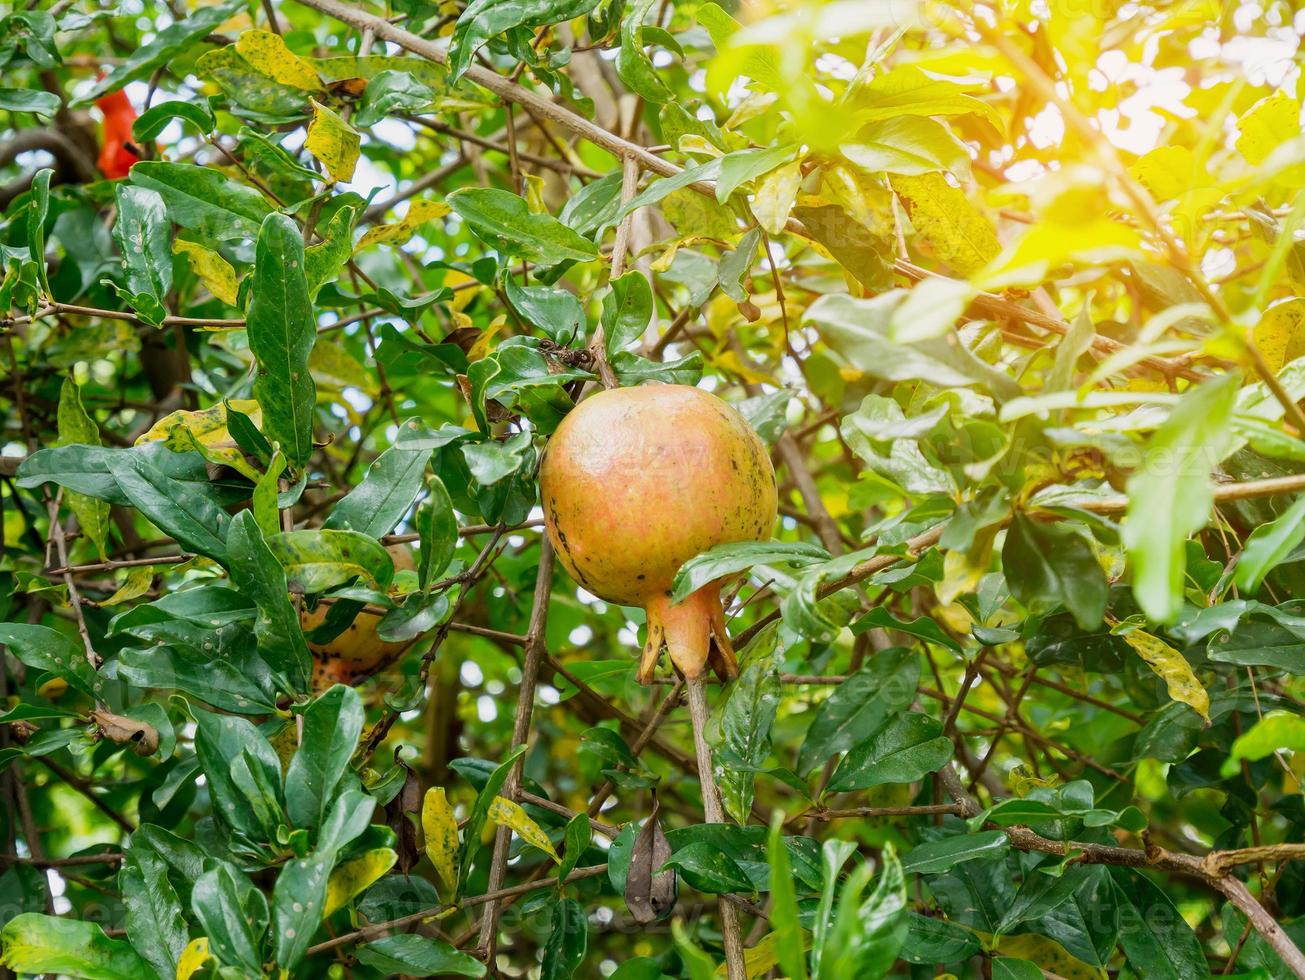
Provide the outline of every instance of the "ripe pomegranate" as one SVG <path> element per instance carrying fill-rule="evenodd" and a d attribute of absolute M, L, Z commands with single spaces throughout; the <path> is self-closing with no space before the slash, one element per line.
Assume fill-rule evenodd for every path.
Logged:
<path fill-rule="evenodd" d="M 416 641 L 387 642 L 377 637 L 377 626 L 383 613 L 363 609 L 339 636 L 325 644 L 308 644 L 313 658 L 312 673 L 312 689 L 323 692 L 335 683 L 354 685 L 395 662 Z M 323 624 L 330 606 L 329 601 L 320 603 L 315 610 L 301 612 L 301 628 L 306 633 Z M 397 571 L 416 569 L 411 549 L 403 545 L 392 545 L 387 548 Z"/>
<path fill-rule="evenodd" d="M 737 662 L 726 632 L 719 581 L 704 586 L 676 605 L 670 602 L 673 577 L 684 562 L 718 544 L 768 539 L 778 510 L 774 471 L 761 440 L 737 412 L 715 396 L 694 387 L 654 384 L 603 391 L 578 404 L 552 435 L 541 465 L 540 485 L 547 532 L 561 562 L 577 583 L 601 598 L 622 605 L 641 605 L 647 613 L 647 640 L 637 675 L 641 683 L 650 683 L 663 646 L 680 673 L 689 680 L 700 679 L 709 664 L 723 680 L 737 675 Z"/>

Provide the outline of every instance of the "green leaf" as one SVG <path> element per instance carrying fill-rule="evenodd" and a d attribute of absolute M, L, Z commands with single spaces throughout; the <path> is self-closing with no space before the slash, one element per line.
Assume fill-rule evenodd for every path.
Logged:
<path fill-rule="evenodd" d="M 900 954 L 903 959 L 910 963 L 931 966 L 962 961 L 978 953 L 980 948 L 979 940 L 973 931 L 942 918 L 922 915 L 913 911 L 908 913 L 908 929 Z"/>
<path fill-rule="evenodd" d="M 227 542 L 230 553 L 229 572 L 236 587 L 256 604 L 258 611 L 255 627 L 260 652 L 275 669 L 283 673 L 296 690 L 305 690 L 310 674 L 310 657 L 295 609 L 290 601 L 285 571 L 263 537 L 253 513 L 245 510 L 232 519 Z"/>
<path fill-rule="evenodd" d="M 45 226 L 49 212 L 50 187 L 53 171 L 46 166 L 37 171 L 31 183 L 29 200 L 26 211 L 26 221 L 27 243 L 31 259 L 36 263 L 36 272 L 43 295 L 49 296 L 51 292 L 46 261 L 46 237 Z"/>
<path fill-rule="evenodd" d="M 416 525 L 420 538 L 418 571 L 421 588 L 427 588 L 445 571 L 453 557 L 458 541 L 458 525 L 451 498 L 442 480 L 437 476 L 432 476 L 428 484 L 428 496 L 416 513 Z"/>
<path fill-rule="evenodd" d="M 474 233 L 492 247 L 504 254 L 543 265 L 553 265 L 567 261 L 588 262 L 599 256 L 595 245 L 550 215 L 531 213 L 525 199 L 501 189 L 472 187 L 459 189 L 447 196 L 447 203 L 468 225 Z"/>
<path fill-rule="evenodd" d="M 363 726 L 364 712 L 360 696 L 353 688 L 336 684 L 316 699 L 303 713 L 303 731 L 299 747 L 286 770 L 285 787 L 288 815 L 297 827 L 311 829 L 318 826 L 335 798 L 337 788 L 347 769 Z"/>
<path fill-rule="evenodd" d="M 936 874 L 948 871 L 957 864 L 972 860 L 990 860 L 1005 855 L 1009 850 L 1009 839 L 1003 831 L 988 831 L 957 835 L 919 845 L 906 854 L 902 859 L 903 873 Z"/>
<path fill-rule="evenodd" d="M 873 627 L 879 627 L 900 631 L 932 643 L 937 643 L 960 654 L 962 646 L 933 620 L 925 615 L 910 621 L 898 619 L 883 606 L 877 606 L 852 624 L 851 629 L 854 634 L 860 634 Z"/>
<path fill-rule="evenodd" d="M 621 206 L 615 217 L 616 222 L 639 209 L 656 203 L 674 192 L 699 181 L 709 181 L 715 179 L 720 171 L 720 159 L 716 158 L 695 166 L 687 168 L 674 176 L 659 179 L 650 184 L 645 190 Z"/>
<path fill-rule="evenodd" d="M 855 977 L 859 980 L 877 980 L 889 971 L 896 959 L 907 931 L 905 883 L 902 868 L 892 844 L 884 845 L 882 867 L 874 891 L 863 899 L 862 893 L 870 877 L 871 867 L 868 863 L 855 870 L 844 885 L 839 898 L 837 914 L 825 944 L 825 952 L 816 975 L 821 980 Z"/>
<path fill-rule="evenodd" d="M 305 275 L 311 297 L 315 299 L 324 284 L 335 279 L 350 258 L 353 251 L 352 235 L 355 222 L 360 210 L 352 205 L 340 206 L 319 231 L 323 241 L 305 248 L 304 259 Z"/>
<path fill-rule="evenodd" d="M 1238 588 L 1248 593 L 1257 591 L 1268 573 L 1279 564 L 1305 540 L 1305 497 L 1300 497 L 1280 516 L 1269 523 L 1258 526 L 1251 532 L 1237 561 L 1235 580 Z"/>
<path fill-rule="evenodd" d="M 53 116 L 58 110 L 61 104 L 59 97 L 54 93 L 33 89 L 0 88 L 0 109 L 16 112 L 30 112 L 48 118 Z"/>
<path fill-rule="evenodd" d="M 653 6 L 654 0 L 636 0 L 621 25 L 621 41 L 616 61 L 616 68 L 619 76 L 631 90 L 649 103 L 658 105 L 674 99 L 674 94 L 661 79 L 644 49 L 644 22 Z"/>
<path fill-rule="evenodd" d="M 287 582 L 295 591 L 308 594 L 320 593 L 360 577 L 374 589 L 384 590 L 390 585 L 394 573 L 393 562 L 386 549 L 373 538 L 355 531 L 317 529 L 283 532 L 267 537 L 267 546 L 285 570 Z"/>
<path fill-rule="evenodd" d="M 61 387 L 57 413 L 59 445 L 81 444 L 99 446 L 102 442 L 98 426 L 85 410 L 81 400 L 80 388 L 71 377 L 65 379 Z M 66 497 L 67 503 L 76 515 L 83 531 L 95 544 L 101 560 L 106 558 L 106 545 L 109 528 L 109 505 L 104 501 L 70 490 Z"/>
<path fill-rule="evenodd" d="M 156 139 L 172 120 L 177 119 L 190 123 L 200 136 L 211 134 L 216 128 L 216 119 L 207 102 L 176 99 L 154 105 L 141 114 L 132 124 L 132 137 L 139 143 L 147 143 Z"/>
<path fill-rule="evenodd" d="M 751 880 L 729 854 L 705 840 L 699 840 L 677 849 L 659 870 L 663 871 L 673 869 L 692 887 L 703 892 L 713 894 L 736 892 L 749 892 L 753 890 Z"/>
<path fill-rule="evenodd" d="M 166 204 L 169 216 L 173 222 L 200 235 L 220 241 L 258 238 L 260 225 L 273 209 L 257 190 L 229 179 L 216 169 L 188 164 L 154 161 L 140 161 L 132 167 L 129 177 L 132 184 L 159 192 Z"/>
<path fill-rule="evenodd" d="M 171 229 L 164 200 L 156 191 L 119 181 L 115 187 L 117 214 L 113 230 L 115 240 L 123 257 L 123 265 L 129 295 L 125 297 L 147 322 L 159 327 L 167 313 L 166 302 L 172 283 Z"/>
<path fill-rule="evenodd" d="M 368 827 L 376 801 L 357 789 L 351 788 L 337 795 L 320 831 L 316 850 L 306 857 L 290 861 L 282 868 L 274 887 L 272 907 L 276 963 L 290 972 L 303 956 L 320 924 L 327 904 L 330 873 L 341 849 L 359 837 Z"/>
<path fill-rule="evenodd" d="M 415 934 L 398 934 L 370 942 L 358 947 L 354 953 L 360 963 L 385 975 L 407 975 L 422 977 L 453 975 L 482 978 L 486 972 L 486 966 L 469 954 L 458 951 L 445 941 Z"/>
<path fill-rule="evenodd" d="M 806 737 L 799 752 L 796 771 L 801 775 L 808 773 L 817 765 L 875 737 L 895 717 L 912 703 L 916 694 L 920 670 L 918 653 L 909 649 L 896 648 L 876 652 L 865 666 L 845 679 L 818 708 L 807 730 Z"/>
<path fill-rule="evenodd" d="M 953 749 L 951 741 L 943 736 L 941 723 L 927 715 L 911 712 L 900 716 L 878 735 L 848 752 L 829 781 L 826 792 L 843 792 L 885 784 L 909 783 L 939 769 L 950 760 Z"/>
<path fill-rule="evenodd" d="M 587 14 L 598 5 L 599 0 L 500 0 L 472 0 L 459 15 L 450 40 L 448 65 L 450 83 L 456 82 L 470 65 L 477 51 L 490 39 L 519 27 L 534 28 L 563 22 Z"/>
<path fill-rule="evenodd" d="M 903 115 L 884 119 L 866 125 L 849 141 L 842 144 L 839 149 L 845 158 L 868 173 L 887 173 L 913 175 L 942 171 L 951 172 L 961 179 L 968 179 L 970 171 L 970 158 L 964 147 L 943 124 L 927 117 Z"/>
<path fill-rule="evenodd" d="M 1119 943 L 1129 964 L 1137 975 L 1158 980 L 1199 980 L 1211 975 L 1199 941 L 1172 901 L 1146 876 L 1132 869 L 1110 868 L 1114 889 L 1114 899 L 1120 914 Z"/>
<path fill-rule="evenodd" d="M 587 320 L 583 307 L 575 295 L 567 290 L 548 286 L 518 286 L 515 276 L 505 275 L 504 280 L 505 295 L 515 310 L 530 323 L 540 329 L 555 342 L 567 346 L 583 341 L 587 333 Z M 604 309 L 608 301 L 605 297 Z"/>
<path fill-rule="evenodd" d="M 201 7 L 187 19 L 172 24 L 157 33 L 150 42 L 131 51 L 128 57 L 100 80 L 76 102 L 77 106 L 87 105 L 105 94 L 120 89 L 130 82 L 144 78 L 170 62 L 182 51 L 198 39 L 211 33 L 240 9 L 240 3 L 227 3 Z"/>
<path fill-rule="evenodd" d="M 1108 584 L 1103 569 L 1085 533 L 1074 525 L 1037 522 L 1017 512 L 1007 532 L 1002 554 L 1002 567 L 1012 595 L 1032 611 L 1039 612 L 1048 606 L 1062 605 L 1069 609 L 1081 629 L 1091 630 L 1101 625 L 1106 607 Z"/>
<path fill-rule="evenodd" d="M 391 114 L 407 111 L 421 110 L 430 106 L 436 99 L 435 91 L 408 71 L 394 70 L 383 70 L 369 80 L 352 122 L 361 128 L 368 128 L 377 124 Z"/>
<path fill-rule="evenodd" d="M 167 476 L 141 455 L 132 452 L 108 456 L 108 468 L 125 498 L 153 523 L 187 549 L 226 564 L 227 557 L 226 540 L 231 519 L 214 498 L 198 485 L 185 483 Z"/>
<path fill-rule="evenodd" d="M 229 865 L 220 864 L 197 879 L 191 892 L 191 907 L 209 943 L 210 951 L 224 964 L 241 969 L 252 975 L 262 975 L 261 940 L 267 928 L 268 910 L 266 898 L 246 880 L 241 873 Z"/>
<path fill-rule="evenodd" d="M 1006 956 L 997 956 L 991 960 L 991 971 L 993 980 L 1040 980 L 1044 975 L 1039 966 L 1028 960 Z"/>
<path fill-rule="evenodd" d="M 751 657 L 743 668 L 738 679 L 730 688 L 728 697 L 721 711 L 719 749 L 725 757 L 716 766 L 717 783 L 724 809 L 738 824 L 746 824 L 754 797 L 755 770 L 762 766 L 771 749 L 771 731 L 782 692 L 778 661 L 772 643 L 772 650 Z"/>
<path fill-rule="evenodd" d="M 0 931 L 0 965 L 19 974 L 61 974 L 92 980 L 157 980 L 153 969 L 125 940 L 108 938 L 98 924 L 35 913 L 22 913 L 10 919 Z"/>
<path fill-rule="evenodd" d="M 527 746 L 521 745 L 514 749 L 492 772 L 478 794 L 471 813 L 463 829 L 463 843 L 460 855 L 460 875 L 459 892 L 465 885 L 467 875 L 470 869 L 475 851 L 480 845 L 480 837 L 491 806 L 513 766 L 526 751 Z"/>
<path fill-rule="evenodd" d="M 429 453 L 392 447 L 381 454 L 369 467 L 362 481 L 336 504 L 323 527 L 329 529 L 350 529 L 373 538 L 379 538 L 389 533 L 409 511 L 422 490 Z"/>
<path fill-rule="evenodd" d="M 1233 444 L 1229 424 L 1240 380 L 1235 373 L 1197 386 L 1183 396 L 1149 442 L 1146 458 L 1149 462 L 1130 477 L 1127 486 L 1129 504 L 1121 535 L 1133 569 L 1133 589 L 1139 605 L 1152 621 L 1170 623 L 1181 613 L 1188 536 L 1207 524 L 1213 500 L 1210 473 Z"/>
<path fill-rule="evenodd" d="M 822 880 L 821 893 L 813 923 L 813 942 L 810 959 L 811 974 L 820 977 L 832 925 L 833 904 L 841 870 L 847 860 L 856 850 L 856 845 L 849 841 L 830 839 L 823 842 L 821 852 Z M 836 952 L 830 949 L 831 956 Z"/>
<path fill-rule="evenodd" d="M 603 298 L 601 321 L 605 331 L 606 347 L 609 356 L 640 339 L 648 325 L 654 309 L 652 290 L 647 278 L 639 270 L 629 270 L 611 284 L 612 291 Z"/>
<path fill-rule="evenodd" d="M 789 161 L 799 149 L 792 145 L 781 145 L 762 149 L 744 149 L 725 154 L 719 161 L 719 175 L 714 189 L 717 202 L 723 204 L 740 186 L 765 174 Z"/>
<path fill-rule="evenodd" d="M 1020 395 L 1020 387 L 1005 374 L 988 365 L 951 337 L 936 337 L 909 343 L 893 342 L 890 332 L 893 315 L 909 294 L 904 290 L 892 290 L 868 299 L 858 299 L 845 294 L 824 295 L 808 308 L 805 318 L 818 328 L 825 340 L 859 370 L 873 377 L 889 381 L 924 381 L 938 388 L 962 387 L 977 384 L 983 385 L 999 398 L 1009 399 Z"/>
<path fill-rule="evenodd" d="M 123 896 L 127 934 L 132 944 L 162 978 L 176 976 L 177 962 L 189 941 L 184 910 L 181 900 L 169 877 L 169 863 L 149 844 L 147 835 L 134 835 L 125 851 L 118 879 Z"/>
<path fill-rule="evenodd" d="M 579 812 L 567 824 L 564 834 L 564 851 L 558 870 L 558 882 L 564 881 L 575 869 L 592 842 L 593 836 L 591 821 L 587 813 Z"/>
<path fill-rule="evenodd" d="M 682 921 L 678 918 L 672 921 L 672 933 L 681 962 L 688 975 L 688 980 L 717 980 L 716 963 L 694 943 L 686 931 Z"/>
<path fill-rule="evenodd" d="M 801 567 L 829 560 L 829 553 L 818 546 L 803 542 L 786 542 L 778 541 L 756 542 L 749 541 L 718 545 L 684 563 L 676 575 L 673 585 L 672 602 L 678 603 L 705 585 L 759 564 L 787 563 Z"/>
<path fill-rule="evenodd" d="M 583 962 L 587 948 L 588 922 L 584 907 L 574 899 L 567 898 L 560 901 L 554 906 L 550 932 L 543 951 L 541 980 L 570 980 Z"/>
<path fill-rule="evenodd" d="M 263 409 L 265 435 L 280 447 L 292 465 L 302 467 L 313 452 L 312 435 L 316 389 L 308 361 L 317 335 L 304 269 L 304 242 L 294 222 L 281 214 L 268 215 L 259 230 L 247 329 L 250 349 L 259 368 L 253 391 Z"/>
<path fill-rule="evenodd" d="M 773 816 L 768 838 L 768 861 L 770 869 L 771 902 L 770 917 L 777 959 L 783 974 L 792 980 L 808 980 L 804 940 L 791 865 L 782 834 L 783 816 L 777 811 Z"/>

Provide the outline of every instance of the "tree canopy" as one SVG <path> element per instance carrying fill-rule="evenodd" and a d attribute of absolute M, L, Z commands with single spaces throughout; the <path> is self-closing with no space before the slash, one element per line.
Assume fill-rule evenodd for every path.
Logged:
<path fill-rule="evenodd" d="M 222 977 L 852 978 L 1305 977 L 1305 605 L 1305 143 L 1299 3 L 727 0 L 226 0 L 40 0 L 0 14 L 0 973 L 122 980 Z M 646 618 L 573 582 L 549 544 L 538 487 L 541 457 L 569 411 L 604 388 L 694 384 L 732 405 L 764 441 L 778 480 L 779 520 L 756 541 L 724 543 L 682 564 L 670 601 L 721 582 L 740 674 L 719 684 L 683 679 L 666 660 L 649 686 L 635 679 Z"/>

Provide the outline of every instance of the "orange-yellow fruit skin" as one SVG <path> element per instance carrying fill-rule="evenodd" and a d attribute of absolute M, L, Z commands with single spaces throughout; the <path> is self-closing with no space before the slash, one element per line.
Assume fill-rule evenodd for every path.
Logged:
<path fill-rule="evenodd" d="M 393 643 L 380 640 L 376 631 L 382 614 L 365 610 L 358 613 L 354 620 L 339 636 L 325 644 L 308 644 L 312 659 L 312 685 L 314 690 L 323 691 L 338 683 L 352 686 L 395 662 L 416 640 Z M 401 544 L 388 547 L 396 571 L 415 570 L 415 564 L 411 549 Z M 301 627 L 305 634 L 323 624 L 330 607 L 325 601 L 312 611 L 304 611 L 301 615 Z"/>
<path fill-rule="evenodd" d="M 649 614 L 649 647 L 639 676 L 646 681 L 663 639 L 677 667 L 688 677 L 699 676 L 712 640 L 725 658 L 719 667 L 732 674 L 732 656 L 724 630 L 716 583 L 672 607 L 666 602 L 676 572 L 684 562 L 718 544 L 769 538 L 776 515 L 777 497 L 773 469 L 763 443 L 733 408 L 704 390 L 680 385 L 646 385 L 605 391 L 584 400 L 564 420 L 550 440 L 541 466 L 540 485 L 547 530 L 560 562 L 580 585 L 603 599 L 620 604 L 645 606 Z"/>

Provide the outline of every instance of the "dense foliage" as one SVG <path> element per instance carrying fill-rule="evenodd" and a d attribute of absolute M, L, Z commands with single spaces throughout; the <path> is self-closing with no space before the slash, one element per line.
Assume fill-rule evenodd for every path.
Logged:
<path fill-rule="evenodd" d="M 125 980 L 247 976 L 830 977 L 1305 977 L 1305 686 L 1305 259 L 1300 6 L 1294 2 L 978 3 L 588 0 L 186 1 L 40 0 L 0 15 L 0 518 L 0 971 Z M 606 386 L 697 384 L 735 405 L 772 450 L 781 501 L 772 540 L 717 547 L 680 568 L 674 598 L 722 579 L 741 676 L 708 688 L 709 720 L 694 740 L 702 687 L 663 671 L 648 688 L 635 681 L 644 612 L 605 603 L 570 581 L 543 536 L 536 475 L 550 435 L 577 401 Z"/>

